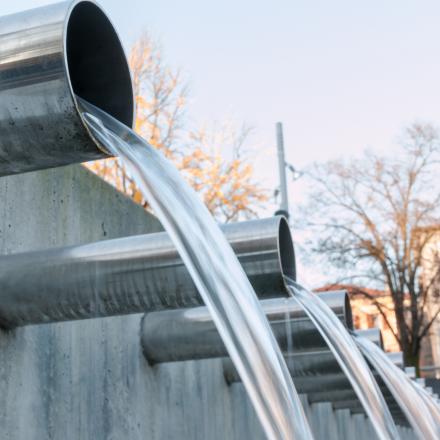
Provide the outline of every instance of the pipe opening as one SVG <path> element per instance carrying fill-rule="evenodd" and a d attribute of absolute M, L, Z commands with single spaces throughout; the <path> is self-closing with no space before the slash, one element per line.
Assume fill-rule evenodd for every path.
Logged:
<path fill-rule="evenodd" d="M 287 221 L 285 217 L 281 217 L 279 225 L 279 241 L 278 245 L 279 251 L 279 256 L 283 275 L 291 278 L 296 281 L 296 264 L 295 257 L 294 246 L 290 229 Z"/>
<path fill-rule="evenodd" d="M 385 352 L 384 347 L 384 342 L 382 332 L 379 328 L 379 344 L 380 348 L 382 348 Z"/>
<path fill-rule="evenodd" d="M 352 311 L 351 305 L 348 293 L 345 293 L 344 304 L 344 309 L 345 319 L 346 325 L 349 330 L 353 330 L 354 328 L 353 320 Z"/>
<path fill-rule="evenodd" d="M 79 96 L 105 111 L 129 127 L 133 127 L 134 109 L 133 93 L 130 72 L 125 54 L 117 33 L 109 20 L 101 9 L 93 3 L 88 1 L 83 1 L 74 6 L 68 20 L 65 41 L 66 58 L 71 85 L 74 94 Z"/>

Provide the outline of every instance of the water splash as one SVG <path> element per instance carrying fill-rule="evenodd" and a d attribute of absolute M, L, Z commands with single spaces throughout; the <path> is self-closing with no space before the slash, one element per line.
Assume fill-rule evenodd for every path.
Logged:
<path fill-rule="evenodd" d="M 348 331 L 337 317 L 322 299 L 317 295 L 309 291 L 291 279 L 286 277 L 286 282 L 293 296 L 301 305 L 311 320 L 319 330 L 351 384 L 372 423 L 378 437 L 382 440 L 399 439 L 399 435 L 391 414 L 379 388 L 366 362 Z"/>
<path fill-rule="evenodd" d="M 308 439 L 313 438 L 291 378 L 279 348 L 264 314 L 261 309 L 256 295 L 234 253 L 207 209 L 173 166 L 155 149 L 130 129 L 106 113 L 78 97 L 83 114 L 83 118 L 93 136 L 106 150 L 119 157 L 125 165 L 171 237 L 213 318 L 217 328 L 240 375 L 268 438 L 277 440 Z"/>
<path fill-rule="evenodd" d="M 429 440 L 435 440 L 440 438 L 440 427 L 437 427 L 430 413 L 423 400 L 417 392 L 407 375 L 393 364 L 382 349 L 365 338 L 354 336 L 354 340 L 361 351 L 373 367 L 379 374 L 403 412 L 416 433 L 420 439 Z"/>

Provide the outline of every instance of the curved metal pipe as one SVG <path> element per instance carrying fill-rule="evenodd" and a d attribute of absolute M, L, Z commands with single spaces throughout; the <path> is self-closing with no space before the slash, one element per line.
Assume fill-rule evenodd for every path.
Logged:
<path fill-rule="evenodd" d="M 56 249 L 4 256 L 0 256 L 0 324 L 6 328 L 32 324 L 91 318 L 196 306 L 204 303 L 167 233 L 155 233 Z M 284 275 L 289 274 L 295 275 L 295 264 L 292 241 L 288 224 L 284 217 L 272 217 L 267 219 L 224 225 L 222 229 L 237 255 L 257 294 L 264 298 L 287 295 L 284 284 Z"/>
<path fill-rule="evenodd" d="M 221 357 L 229 356 L 212 320 L 210 313 L 206 307 L 200 307 L 192 309 L 155 312 L 146 314 L 141 324 L 141 342 L 145 357 L 152 363 L 170 362 Z M 315 349 L 326 347 L 326 343 L 302 309 L 294 298 L 278 298 L 260 301 L 261 306 L 269 322 L 282 351 L 287 352 L 291 346 L 298 351 Z M 345 291 L 323 292 L 320 296 L 348 327 L 352 327 L 352 316 L 348 296 Z"/>
<path fill-rule="evenodd" d="M 121 43 L 113 26 L 103 11 L 91 0 L 77 0 L 64 2 L 34 9 L 0 18 L 0 176 L 47 168 L 106 157 L 105 153 L 99 149 L 87 130 L 77 109 L 76 94 L 104 110 L 126 125 L 132 127 L 134 115 L 133 91 L 128 63 Z"/>

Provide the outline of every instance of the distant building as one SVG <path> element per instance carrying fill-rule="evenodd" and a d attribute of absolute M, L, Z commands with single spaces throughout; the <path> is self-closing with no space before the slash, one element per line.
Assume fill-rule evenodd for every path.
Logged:
<path fill-rule="evenodd" d="M 440 315 L 435 318 L 440 306 L 440 225 L 437 225 L 420 229 L 420 240 L 427 240 L 422 256 L 422 271 L 420 282 L 429 287 L 429 293 L 427 297 L 427 314 L 426 319 L 433 322 L 427 336 L 422 342 L 420 357 L 420 368 L 422 376 L 440 379 Z M 347 290 L 350 297 L 353 314 L 354 325 L 356 329 L 364 329 L 378 326 L 382 332 L 385 351 L 400 351 L 399 345 L 394 335 L 397 334 L 397 329 L 392 298 L 387 291 L 371 289 L 356 285 L 346 284 L 326 285 L 316 291 L 339 290 Z M 376 305 L 381 304 L 382 314 Z M 410 302 L 408 297 L 406 301 L 408 307 Z"/>
<path fill-rule="evenodd" d="M 376 327 L 381 328 L 385 350 L 392 352 L 400 351 L 399 345 L 394 335 L 398 333 L 394 311 L 394 306 L 390 294 L 385 291 L 366 288 L 359 286 L 347 284 L 335 284 L 325 286 L 315 291 L 342 290 L 346 290 L 350 297 L 351 304 L 353 315 L 353 320 L 355 329 L 365 329 Z M 437 317 L 422 345 L 420 356 L 421 375 L 425 377 L 440 378 L 440 317 Z M 432 286 L 433 292 L 430 296 L 430 300 L 433 304 L 430 305 L 428 314 L 430 315 L 428 319 L 432 319 L 432 315 L 439 305 L 440 289 L 440 278 Z M 382 314 L 376 304 L 377 303 L 382 304 Z M 440 250 L 440 239 L 437 243 Z M 409 297 L 407 301 L 409 303 Z"/>

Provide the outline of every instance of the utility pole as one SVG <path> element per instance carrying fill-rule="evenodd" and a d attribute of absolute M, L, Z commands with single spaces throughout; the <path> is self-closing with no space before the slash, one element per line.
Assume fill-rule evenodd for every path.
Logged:
<path fill-rule="evenodd" d="M 284 146 L 283 127 L 281 121 L 276 124 L 277 148 L 278 158 L 279 174 L 279 178 L 280 182 L 279 189 L 281 199 L 280 204 L 280 209 L 274 214 L 279 215 L 284 215 L 288 220 L 289 216 L 288 195 L 287 181 L 286 176 L 286 163 L 285 159 Z"/>

